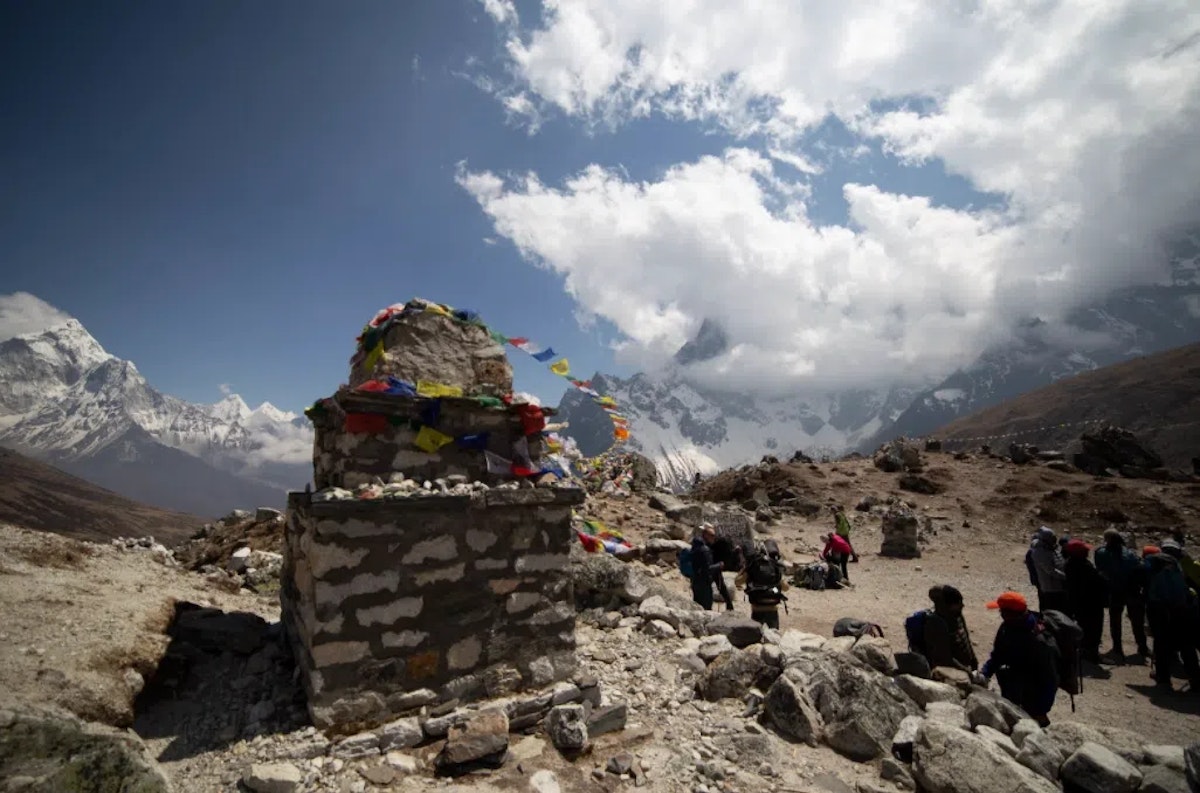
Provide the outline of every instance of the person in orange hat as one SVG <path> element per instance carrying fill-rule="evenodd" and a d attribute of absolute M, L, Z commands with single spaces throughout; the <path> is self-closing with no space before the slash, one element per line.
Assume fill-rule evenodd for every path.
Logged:
<path fill-rule="evenodd" d="M 997 632 L 990 657 L 981 670 L 986 680 L 995 675 L 999 683 L 1002 696 L 1020 707 L 1043 727 L 1049 724 L 1048 713 L 1053 707 L 1058 685 L 1054 644 L 1045 633 L 1045 629 L 1038 614 L 1030 611 L 1023 595 L 1010 591 L 1002 594 L 994 601 L 987 604 L 988 609 L 999 609 L 1002 622 Z"/>
<path fill-rule="evenodd" d="M 1064 569 L 1066 575 L 1070 614 L 1079 624 L 1084 634 L 1080 649 L 1082 659 L 1098 666 L 1100 662 L 1099 649 L 1103 634 L 1104 610 L 1109 598 L 1109 585 L 1089 557 L 1093 547 L 1079 539 L 1071 539 L 1065 544 L 1064 551 L 1066 558 Z"/>

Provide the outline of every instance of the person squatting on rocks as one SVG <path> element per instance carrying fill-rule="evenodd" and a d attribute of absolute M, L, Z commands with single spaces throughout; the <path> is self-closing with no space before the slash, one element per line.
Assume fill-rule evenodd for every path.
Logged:
<path fill-rule="evenodd" d="M 1067 613 L 1078 622 L 1083 632 L 1080 656 L 1091 664 L 1100 665 L 1099 649 L 1103 634 L 1104 610 L 1109 598 L 1109 588 L 1107 582 L 1088 557 L 1093 547 L 1077 539 L 1071 539 L 1065 545 L 1065 573 L 1070 609 Z"/>
<path fill-rule="evenodd" d="M 830 533 L 821 538 L 827 543 L 821 553 L 821 558 L 827 562 L 832 567 L 836 566 L 841 570 L 842 582 L 849 585 L 847 563 L 853 552 L 851 545 L 846 539 L 835 533 Z"/>
<path fill-rule="evenodd" d="M 908 636 L 910 651 L 922 655 L 928 662 L 930 667 L 951 667 L 970 673 L 974 679 L 978 674 L 978 662 L 963 615 L 964 600 L 960 591 L 951 585 L 936 585 L 927 592 L 934 608 L 916 612 L 907 619 L 905 625 Z"/>
<path fill-rule="evenodd" d="M 1054 610 L 1069 613 L 1070 606 L 1066 586 L 1065 561 L 1055 533 L 1044 525 L 1035 534 L 1026 557 L 1026 562 L 1031 574 L 1031 583 L 1038 589 L 1039 611 Z"/>
<path fill-rule="evenodd" d="M 1014 592 L 1005 592 L 986 606 L 990 609 L 999 609 L 1002 622 L 996 634 L 991 655 L 981 670 L 986 681 L 996 675 L 1003 696 L 1020 707 L 1043 727 L 1049 724 L 1048 712 L 1052 709 L 1058 688 L 1058 678 L 1054 645 L 1043 638 L 1042 634 L 1046 629 L 1037 613 L 1029 611 L 1024 596 Z"/>
<path fill-rule="evenodd" d="M 1198 662 L 1196 648 L 1197 598 L 1188 586 L 1177 557 L 1182 555 L 1182 548 L 1172 539 L 1161 543 L 1160 552 L 1148 554 L 1146 561 L 1149 571 L 1149 580 L 1147 586 L 1147 615 L 1154 640 L 1154 674 L 1157 688 L 1166 691 L 1172 690 L 1172 671 L 1177 658 L 1181 659 L 1184 670 L 1190 681 L 1192 691 L 1200 691 L 1200 666 Z"/>
<path fill-rule="evenodd" d="M 1141 658 L 1150 658 L 1150 652 L 1145 633 L 1145 591 L 1147 571 L 1135 552 L 1127 547 L 1124 536 L 1118 530 L 1111 528 L 1103 532 L 1104 545 L 1095 551 L 1095 566 L 1108 583 L 1109 601 L 1109 626 L 1112 643 L 1111 656 L 1117 663 L 1123 663 L 1125 659 L 1123 647 L 1123 614 L 1127 612 L 1131 625 L 1137 653 Z"/>
<path fill-rule="evenodd" d="M 691 563 L 692 567 L 691 582 L 693 600 L 705 610 L 711 610 L 714 602 L 713 587 L 717 581 L 721 589 L 726 590 L 722 577 L 723 563 L 715 561 L 711 547 L 716 539 L 716 533 L 712 524 L 702 524 L 700 533 L 693 539 L 691 550 Z M 728 608 L 732 609 L 732 601 L 724 591 Z"/>
<path fill-rule="evenodd" d="M 784 593 L 789 587 L 783 576 L 783 565 L 778 547 L 774 540 L 767 540 L 759 547 L 752 546 L 742 554 L 746 562 L 735 580 L 735 586 L 743 588 L 751 607 L 751 619 L 777 631 L 780 626 L 778 608 L 788 599 Z"/>
<path fill-rule="evenodd" d="M 849 557 L 849 561 L 856 564 L 859 560 L 858 554 L 853 548 L 852 543 L 850 539 L 851 525 L 842 507 L 838 506 L 834 507 L 835 519 L 835 534 L 844 539 L 850 548 Z"/>

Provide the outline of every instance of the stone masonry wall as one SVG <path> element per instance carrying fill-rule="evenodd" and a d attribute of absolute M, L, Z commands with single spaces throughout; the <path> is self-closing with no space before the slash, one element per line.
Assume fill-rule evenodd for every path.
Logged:
<path fill-rule="evenodd" d="M 488 474 L 484 455 L 477 449 L 463 450 L 451 442 L 431 455 L 413 445 L 418 431 L 403 421 L 420 419 L 422 403 L 362 394 L 339 394 L 338 400 L 343 411 L 384 412 L 398 420 L 386 432 L 375 434 L 345 432 L 343 428 L 344 414 L 330 413 L 314 418 L 314 488 L 341 487 L 352 489 L 378 475 L 386 482 L 390 473 L 399 472 L 410 478 L 430 480 L 456 474 L 465 475 L 469 481 L 495 482 L 500 480 Z M 484 408 L 469 400 L 442 399 L 437 430 L 452 437 L 488 432 L 487 449 L 507 459 L 512 457 L 512 445 L 524 436 L 520 420 L 509 411 Z M 530 455 L 535 459 L 541 456 L 543 443 L 538 435 L 528 438 Z"/>
<path fill-rule="evenodd" d="M 426 705 L 501 695 L 566 679 L 575 672 L 574 612 L 567 570 L 571 507 L 583 501 L 583 492 L 574 488 L 496 488 L 468 496 L 437 496 L 415 499 L 313 503 L 306 493 L 290 493 L 281 599 L 284 623 L 300 667 L 314 724 L 336 733 L 373 726 Z"/>

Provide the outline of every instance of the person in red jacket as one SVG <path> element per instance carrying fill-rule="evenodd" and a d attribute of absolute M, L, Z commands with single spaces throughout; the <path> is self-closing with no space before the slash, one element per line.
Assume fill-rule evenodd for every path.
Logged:
<path fill-rule="evenodd" d="M 853 552 L 851 545 L 846 539 L 835 533 L 830 533 L 821 538 L 827 543 L 821 553 L 821 558 L 833 566 L 839 567 L 842 574 L 842 580 L 849 584 L 847 564 Z"/>

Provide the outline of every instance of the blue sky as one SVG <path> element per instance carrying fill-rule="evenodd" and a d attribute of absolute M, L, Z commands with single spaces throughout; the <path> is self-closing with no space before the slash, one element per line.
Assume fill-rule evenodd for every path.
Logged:
<path fill-rule="evenodd" d="M 1180 123 L 1197 107 L 1196 48 L 1159 58 L 1158 46 L 1187 3 L 1126 3 L 1095 25 L 1068 24 L 1053 4 L 1017 13 L 1002 30 L 985 19 L 942 15 L 932 6 L 899 21 L 886 3 L 851 14 L 807 4 L 808 17 L 791 22 L 686 12 L 687 4 L 564 0 L 555 16 L 533 1 L 208 2 L 206 3 L 5 3 L 0 8 L 0 292 L 27 291 L 81 320 L 110 352 L 133 361 L 157 388 L 195 401 L 216 401 L 225 382 L 248 400 L 297 410 L 342 382 L 357 330 L 381 306 L 419 296 L 479 311 L 494 328 L 554 346 L 579 373 L 656 368 L 708 316 L 729 327 L 737 350 L 696 375 L 750 390 L 764 383 L 787 389 L 936 376 L 976 355 L 1022 309 L 1050 314 L 1096 293 L 1154 275 L 1153 237 L 1193 205 L 1198 161 Z M 515 352 L 518 386 L 556 402 L 562 381 Z M 1121 170 L 1095 166 L 1129 160 L 1148 138 L 1163 143 L 1169 156 Z M 1136 250 L 1095 257 L 1133 234 Z M 1058 60 L 1013 56 L 1060 46 Z M 786 16 L 801 7 L 781 0 L 762 9 Z M 1053 112 L 1074 108 L 1068 137 Z M 1136 78 L 1140 89 L 1127 95 L 1111 89 Z M 1164 177 L 1186 187 L 1163 191 Z"/>

